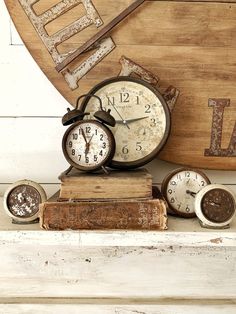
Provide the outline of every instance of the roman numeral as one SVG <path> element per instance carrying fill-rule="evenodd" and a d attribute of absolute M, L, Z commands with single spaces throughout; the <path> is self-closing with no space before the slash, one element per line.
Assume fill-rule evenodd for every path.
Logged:
<path fill-rule="evenodd" d="M 103 23 L 91 0 L 64 0 L 59 2 L 43 13 L 39 15 L 36 14 L 33 7 L 40 0 L 18 0 L 30 20 L 50 54 L 56 65 L 57 65 L 63 61 L 75 51 L 74 49 L 65 53 L 59 53 L 58 46 L 73 36 L 77 34 L 93 24 L 97 27 L 100 27 Z M 100 44 L 93 54 L 92 54 L 76 68 L 70 71 L 67 69 L 61 73 L 72 90 L 78 88 L 78 81 L 85 75 L 98 63 L 115 48 L 115 45 L 111 38 L 107 38 L 100 43 Z M 45 28 L 46 25 L 55 20 L 68 11 L 73 9 L 79 5 L 83 5 L 86 12 L 86 14 L 52 35 L 48 34 Z"/>

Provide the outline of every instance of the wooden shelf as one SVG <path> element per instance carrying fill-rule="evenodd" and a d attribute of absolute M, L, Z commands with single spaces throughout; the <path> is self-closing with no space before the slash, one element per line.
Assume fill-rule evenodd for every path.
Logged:
<path fill-rule="evenodd" d="M 63 306 L 64 313 L 67 306 L 73 313 L 74 308 L 83 313 L 133 313 L 137 311 L 145 313 L 156 313 L 159 309 L 162 313 L 171 313 L 172 304 L 177 313 L 199 313 L 203 303 L 198 300 L 212 300 L 212 304 L 206 301 L 207 313 L 217 313 L 219 304 L 227 311 L 222 313 L 234 313 L 236 296 L 236 220 L 228 230 L 216 230 L 202 229 L 196 219 L 187 220 L 169 217 L 169 230 L 157 232 L 137 231 L 67 231 L 59 232 L 39 230 L 39 224 L 27 225 L 18 225 L 12 224 L 10 219 L 4 212 L 1 205 L 0 214 L 0 280 L 1 284 L 0 295 L 0 312 L 12 314 L 18 311 L 18 304 L 7 307 L 3 304 L 16 302 L 23 303 L 25 299 L 32 304 L 24 305 L 25 309 L 36 309 L 32 303 L 42 303 L 42 308 L 47 308 L 46 301 L 64 300 L 63 303 L 72 302 L 78 303 L 71 306 L 67 305 Z M 179 300 L 192 300 L 188 305 Z M 169 311 L 163 312 L 163 306 L 169 307 Z M 165 300 L 172 300 L 169 306 Z M 57 309 L 57 305 L 53 304 L 52 308 Z M 111 306 L 100 304 L 101 301 Z M 123 309 L 117 312 L 117 308 Z"/>
<path fill-rule="evenodd" d="M 50 242 L 51 244 L 60 242 L 66 244 L 66 240 L 69 243 L 75 243 L 79 240 L 81 245 L 89 246 L 93 245 L 100 246 L 149 246 L 153 245 L 164 246 L 170 245 L 193 246 L 236 246 L 236 219 L 234 219 L 229 229 L 219 230 L 215 230 L 203 228 L 200 225 L 197 218 L 187 219 L 169 216 L 168 219 L 168 231 L 125 231 L 119 230 L 97 231 L 88 231 L 84 230 L 78 231 L 45 231 L 39 228 L 39 224 L 33 224 L 25 225 L 13 224 L 10 219 L 5 213 L 2 204 L 0 208 L 0 240 L 4 240 L 5 236 L 13 241 L 22 242 L 26 243 L 28 240 L 37 242 L 39 238 Z M 0 198 L 0 202 L 2 203 L 2 198 Z"/>

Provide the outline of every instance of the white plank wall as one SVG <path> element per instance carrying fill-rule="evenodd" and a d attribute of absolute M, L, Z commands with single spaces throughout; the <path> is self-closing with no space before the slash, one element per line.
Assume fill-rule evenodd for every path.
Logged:
<path fill-rule="evenodd" d="M 3 194 L 8 185 L 13 182 L 20 179 L 31 179 L 43 184 L 49 196 L 58 189 L 58 175 L 68 166 L 64 159 L 61 149 L 61 139 L 65 129 L 62 127 L 60 119 L 69 105 L 66 101 L 51 84 L 40 70 L 22 43 L 13 26 L 3 1 L 0 0 L 0 71 L 1 75 L 0 94 L 0 185 L 0 195 Z M 154 177 L 154 182 L 160 184 L 163 178 L 169 171 L 179 166 L 156 160 L 148 166 Z M 236 191 L 236 172 L 208 171 L 207 172 L 212 182 L 223 183 L 229 185 Z"/>

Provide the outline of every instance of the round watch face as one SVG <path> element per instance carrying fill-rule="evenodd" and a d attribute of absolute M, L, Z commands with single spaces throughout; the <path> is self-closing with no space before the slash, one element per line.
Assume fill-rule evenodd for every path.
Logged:
<path fill-rule="evenodd" d="M 46 194 L 42 187 L 38 183 L 28 180 L 21 180 L 11 185 L 6 191 L 4 195 L 4 207 L 8 215 L 16 221 L 21 222 L 30 222 L 35 220 L 39 215 L 39 206 L 41 203 L 46 201 Z"/>
<path fill-rule="evenodd" d="M 231 190 L 225 186 L 217 184 L 211 184 L 200 191 L 195 200 L 196 213 L 201 222 L 208 226 L 213 227 L 223 227 L 228 225 L 232 220 L 235 213 L 236 208 L 235 197 Z"/>
<path fill-rule="evenodd" d="M 62 146 L 64 154 L 68 162 L 74 167 L 80 170 L 88 171 L 92 171 L 98 169 L 102 166 L 106 165 L 110 161 L 114 154 L 115 150 L 115 145 L 114 138 L 110 130 L 99 122 L 91 120 L 86 121 L 80 121 L 70 127 L 66 132 L 63 138 Z"/>
<path fill-rule="evenodd" d="M 210 183 L 210 181 L 204 173 L 198 170 L 194 169 L 185 168 L 181 168 L 176 170 L 167 176 L 164 180 L 162 184 L 162 193 L 166 200 L 171 211 L 172 211 L 182 217 L 190 218 L 195 216 L 195 199 L 196 195 L 199 191 Z"/>
<path fill-rule="evenodd" d="M 8 196 L 7 200 L 7 204 L 10 212 L 14 217 L 20 217 L 29 218 L 33 216 L 37 213 L 39 209 L 39 205 L 41 202 L 41 197 L 39 193 L 34 187 L 27 185 L 21 185 L 16 187 L 12 190 Z"/>
<path fill-rule="evenodd" d="M 202 212 L 205 217 L 212 222 L 221 223 L 228 221 L 233 215 L 235 210 L 235 202 L 233 197 L 228 191 L 221 189 L 217 188 L 209 191 L 204 195 L 201 202 Z"/>
<path fill-rule="evenodd" d="M 101 98 L 104 109 L 110 109 L 112 115 L 116 121 L 116 126 L 110 130 L 114 133 L 116 144 L 116 151 L 111 163 L 111 167 L 124 169 L 129 168 L 133 168 L 141 166 L 152 160 L 158 153 L 164 145 L 167 140 L 170 130 L 170 113 L 165 101 L 159 92 L 149 84 L 141 80 L 128 77 L 120 77 L 107 80 L 101 83 L 91 90 L 89 94 L 95 94 Z M 90 119 L 99 108 L 99 102 L 92 98 L 86 98 L 80 109 L 90 113 Z"/>

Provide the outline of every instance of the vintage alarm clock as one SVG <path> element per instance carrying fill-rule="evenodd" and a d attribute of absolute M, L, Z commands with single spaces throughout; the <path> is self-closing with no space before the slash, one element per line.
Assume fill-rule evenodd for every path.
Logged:
<path fill-rule="evenodd" d="M 98 96 L 86 94 L 88 95 L 83 95 L 78 98 L 76 108 L 73 110 L 68 109 L 68 113 L 63 117 L 62 121 L 63 125 L 68 125 L 72 124 L 65 133 L 62 141 L 62 145 L 64 156 L 71 166 L 79 170 L 86 171 L 95 171 L 101 169 L 105 170 L 105 166 L 109 164 L 114 155 L 116 146 L 114 137 L 110 129 L 106 125 L 114 127 L 116 122 L 110 113 L 110 108 L 106 112 L 103 108 L 101 99 Z M 99 110 L 94 113 L 94 117 L 98 120 L 88 119 L 90 120 L 82 120 L 87 114 L 78 109 L 79 101 L 83 98 L 96 98 L 99 103 Z"/>
<path fill-rule="evenodd" d="M 210 181 L 206 175 L 203 172 L 196 169 L 184 168 L 180 168 L 170 173 L 163 181 L 161 189 L 162 193 L 168 204 L 169 213 L 175 214 L 181 217 L 187 218 L 191 218 L 196 216 L 195 211 L 195 197 L 198 192 L 210 183 Z"/>
<path fill-rule="evenodd" d="M 20 180 L 9 186 L 4 195 L 4 208 L 7 214 L 7 215 L 11 217 L 14 223 L 27 223 L 38 222 L 39 212 L 39 204 L 45 202 L 47 198 L 44 190 L 38 183 L 28 180 Z"/>
<path fill-rule="evenodd" d="M 89 93 L 98 96 L 102 99 L 103 107 L 110 110 L 116 121 L 116 126 L 113 130 L 116 143 L 116 152 L 111 162 L 110 166 L 114 168 L 125 169 L 140 167 L 154 159 L 164 146 L 170 133 L 170 113 L 167 104 L 158 90 L 148 83 L 140 79 L 128 77 L 116 77 L 104 81 L 93 88 Z M 100 103 L 89 98 L 85 98 L 80 109 L 84 111 L 86 110 L 92 114 L 98 110 Z"/>
<path fill-rule="evenodd" d="M 230 223 L 235 215 L 236 207 L 235 196 L 231 190 L 227 187 L 223 185 L 215 184 L 211 184 L 206 186 L 196 195 L 195 202 L 195 206 L 196 214 L 199 219 L 202 226 L 208 228 L 228 228 Z"/>

